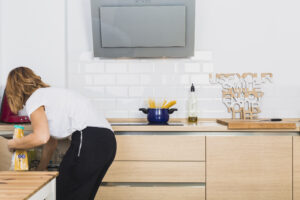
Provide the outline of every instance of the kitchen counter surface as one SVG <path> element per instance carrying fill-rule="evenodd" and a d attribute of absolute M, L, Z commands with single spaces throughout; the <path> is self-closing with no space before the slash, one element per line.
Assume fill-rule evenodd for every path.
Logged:
<path fill-rule="evenodd" d="M 188 123 L 186 119 L 173 119 L 169 122 L 177 124 L 176 126 L 171 126 L 161 125 L 157 126 L 149 125 L 143 125 L 138 123 L 146 123 L 145 119 L 119 119 L 115 118 L 113 119 L 111 118 L 107 120 L 112 124 L 113 131 L 118 132 L 175 132 L 300 132 L 300 126 L 299 119 L 283 119 L 286 121 L 296 122 L 298 128 L 294 129 L 260 129 L 238 130 L 231 130 L 227 128 L 227 126 L 216 123 L 216 119 L 201 119 L 196 123 Z M 8 124 L 0 123 L 0 135 L 4 135 L 10 132 L 11 133 L 14 129 L 13 125 Z M 31 124 L 24 124 L 25 132 L 28 132 L 32 130 Z M 182 123 L 182 126 L 178 126 L 178 123 Z"/>
<path fill-rule="evenodd" d="M 227 126 L 217 123 L 215 119 L 201 119 L 196 123 L 190 123 L 185 119 L 174 119 L 169 122 L 174 123 L 182 123 L 182 126 L 174 125 L 176 126 L 163 126 L 147 125 L 143 126 L 139 125 L 136 126 L 132 125 L 115 125 L 113 124 L 126 123 L 136 123 L 147 122 L 143 119 L 109 119 L 115 132 L 148 132 L 152 131 L 167 132 L 220 132 L 300 132 L 300 126 L 299 119 L 284 119 L 284 121 L 296 122 L 297 126 L 296 129 L 264 129 L 232 130 L 228 129 Z"/>
<path fill-rule="evenodd" d="M 59 172 L 25 172 L 5 171 L 1 171 L 0 174 L 0 199 L 11 199 L 18 200 L 29 199 L 37 192 L 51 181 L 57 177 L 58 173 Z"/>

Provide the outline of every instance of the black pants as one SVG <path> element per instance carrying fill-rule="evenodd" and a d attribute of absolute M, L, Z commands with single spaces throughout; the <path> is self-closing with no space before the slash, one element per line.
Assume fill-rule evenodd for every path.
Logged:
<path fill-rule="evenodd" d="M 105 128 L 87 127 L 82 132 L 78 131 L 74 132 L 72 136 L 72 142 L 60 165 L 59 171 L 59 175 L 57 178 L 57 200 L 93 200 L 101 183 L 103 178 L 114 159 L 116 151 L 116 142 L 114 134 L 111 130 Z"/>

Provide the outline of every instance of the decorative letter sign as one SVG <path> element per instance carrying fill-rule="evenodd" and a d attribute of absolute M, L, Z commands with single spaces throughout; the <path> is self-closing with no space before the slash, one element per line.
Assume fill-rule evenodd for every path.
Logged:
<path fill-rule="evenodd" d="M 228 112 L 232 112 L 232 119 L 257 119 L 260 112 L 261 112 L 260 107 L 260 101 L 264 94 L 262 91 L 262 85 L 268 82 L 272 82 L 273 74 L 271 73 L 261 73 L 259 77 L 257 73 L 243 73 L 242 75 L 237 73 L 232 73 L 230 74 L 218 74 L 214 75 L 210 74 L 210 82 L 213 84 L 220 84 L 222 87 L 222 101 L 227 106 Z"/>

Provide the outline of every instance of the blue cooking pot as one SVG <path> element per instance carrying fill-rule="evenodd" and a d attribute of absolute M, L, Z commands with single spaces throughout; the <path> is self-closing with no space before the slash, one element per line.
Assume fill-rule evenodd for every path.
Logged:
<path fill-rule="evenodd" d="M 140 108 L 139 110 L 148 115 L 147 116 L 147 117 L 149 124 L 153 124 L 162 125 L 167 124 L 167 123 L 169 120 L 169 115 L 178 110 L 178 109 L 175 108 L 171 109 L 166 109 L 158 108 L 154 109 L 150 108 L 146 109 L 147 108 Z"/>

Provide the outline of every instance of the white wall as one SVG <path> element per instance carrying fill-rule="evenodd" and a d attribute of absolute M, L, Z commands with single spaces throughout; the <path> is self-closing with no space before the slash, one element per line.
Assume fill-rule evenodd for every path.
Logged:
<path fill-rule="evenodd" d="M 0 0 L 0 82 L 2 83 L 2 75 L 1 77 L 2 71 L 2 64 L 3 60 L 2 55 L 2 50 L 3 46 L 1 45 L 3 40 L 2 39 L 2 31 L 3 33 L 2 29 L 3 31 L 2 24 L 3 20 L 1 19 L 3 18 L 2 15 L 3 11 L 2 0 Z M 0 86 L 1 85 L 2 85 L 1 83 Z M 0 87 L 1 89 L 1 86 Z"/>
<path fill-rule="evenodd" d="M 300 116 L 300 107 L 297 106 L 300 99 L 300 84 L 299 80 L 300 68 L 300 28 L 299 23 L 300 15 L 299 11 L 300 1 L 294 0 L 287 0 L 283 1 L 279 0 L 253 0 L 249 1 L 231 0 L 224 1 L 220 0 L 198 0 L 199 26 L 202 29 L 199 32 L 198 42 L 202 49 L 212 49 L 214 56 L 214 65 L 216 71 L 229 72 L 274 72 L 274 84 L 266 89 L 265 97 L 263 101 L 263 110 L 265 115 L 274 116 Z"/>
<path fill-rule="evenodd" d="M 4 85 L 8 72 L 12 69 L 18 66 L 27 66 L 31 68 L 43 77 L 45 81 L 52 85 L 61 86 L 65 86 L 66 76 L 65 59 L 66 61 L 65 50 L 65 2 L 61 0 L 42 1 L 36 0 L 28 0 L 24 1 L 18 0 L 2 0 L 2 9 L 1 11 L 2 19 L 1 23 L 2 29 L 1 33 L 2 37 L 1 45 L 2 51 L 2 70 L 1 83 Z"/>
<path fill-rule="evenodd" d="M 300 117 L 300 107 L 296 105 L 300 102 L 300 84 L 297 80 L 300 69 L 300 28 L 299 24 L 300 14 L 297 9 L 300 5 L 300 1 L 292 0 L 267 0 L 263 1 L 257 0 L 248 1 L 230 0 L 197 0 L 196 16 L 196 48 L 199 52 L 199 56 L 193 59 L 147 60 L 101 60 L 91 58 L 92 44 L 89 1 L 83 0 L 68 0 L 67 13 L 65 9 L 65 3 L 61 0 L 43 1 L 31 0 L 27 1 L 13 0 L 3 0 L 4 11 L 1 23 L 5 28 L 1 30 L 4 41 L 1 45 L 4 58 L 3 65 L 4 75 L 13 67 L 17 65 L 28 65 L 32 67 L 52 84 L 74 88 L 89 96 L 96 104 L 98 109 L 104 111 L 107 117 L 128 117 L 143 116 L 138 114 L 137 108 L 144 105 L 144 100 L 149 96 L 175 98 L 179 100 L 179 107 L 181 112 L 175 116 L 185 116 L 187 92 L 190 83 L 196 81 L 199 95 L 200 117 L 229 117 L 220 100 L 221 93 L 220 89 L 207 83 L 207 76 L 210 71 L 219 72 L 274 72 L 274 84 L 265 86 L 265 96 L 263 100 L 262 116 L 273 117 Z M 63 21 L 67 14 L 67 22 Z"/>

